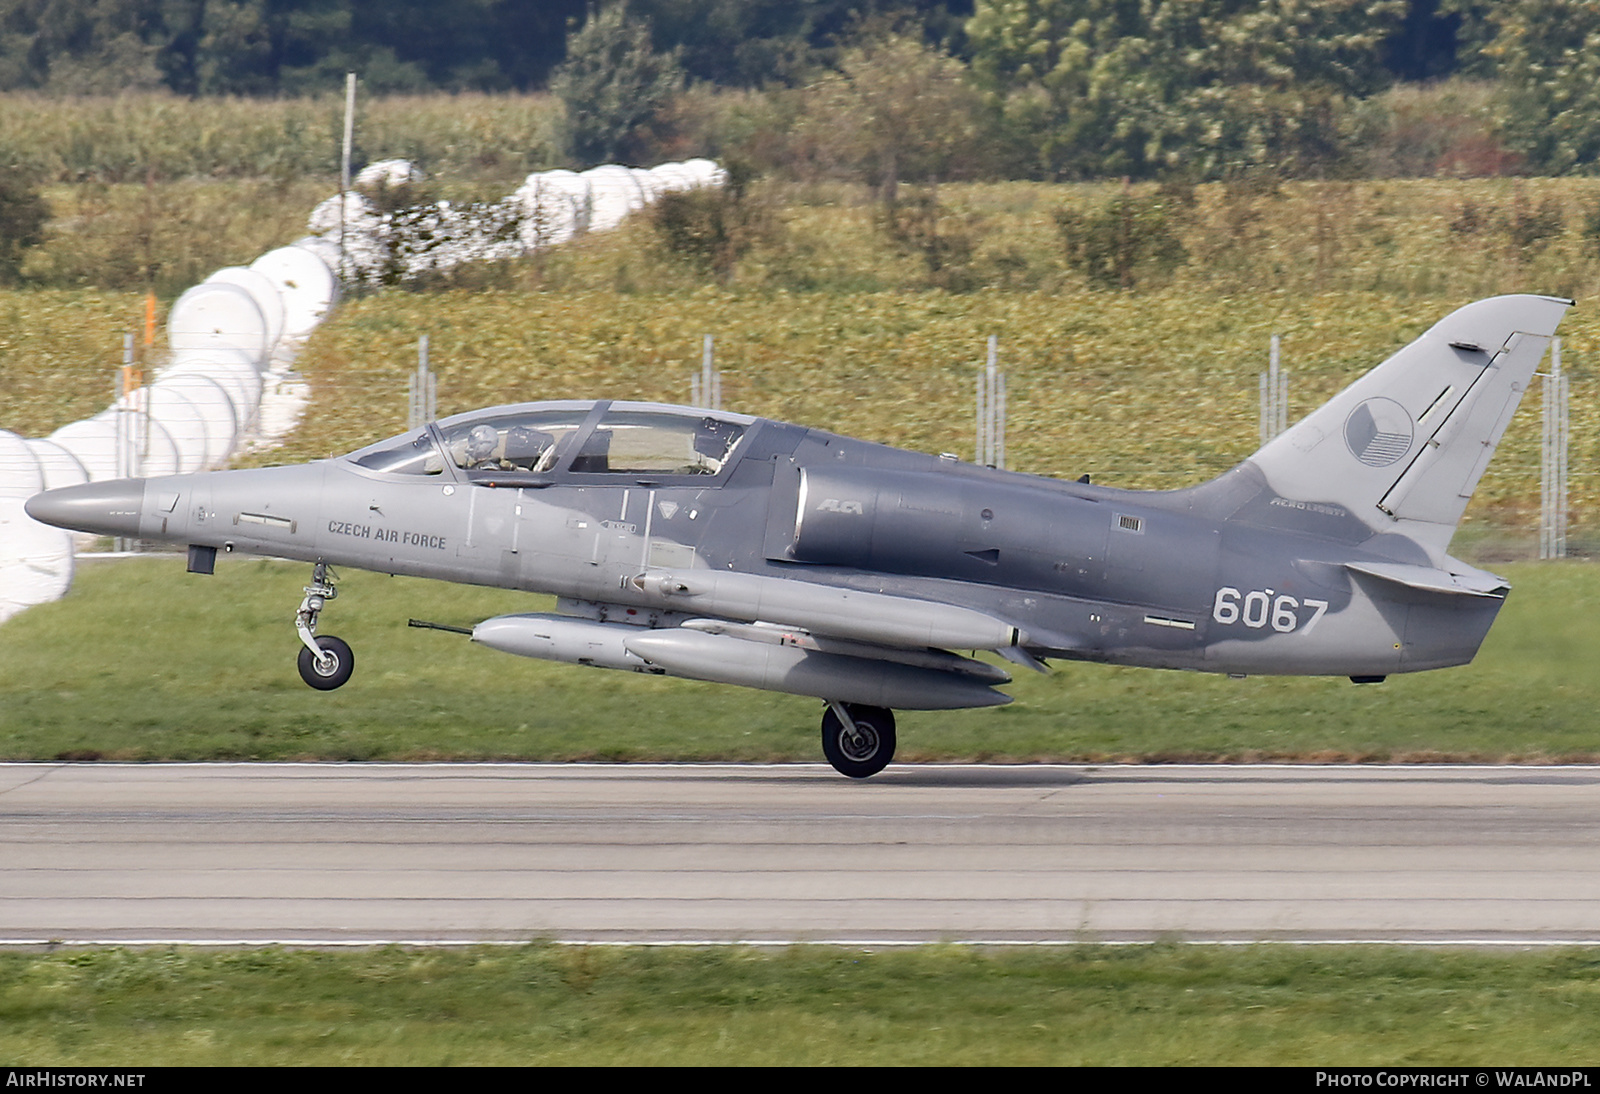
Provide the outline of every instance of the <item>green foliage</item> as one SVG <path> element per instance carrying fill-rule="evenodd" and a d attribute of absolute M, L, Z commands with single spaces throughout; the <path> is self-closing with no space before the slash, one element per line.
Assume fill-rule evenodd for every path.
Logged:
<path fill-rule="evenodd" d="M 1169 274 L 1188 260 L 1188 254 L 1179 238 L 1167 203 L 1160 194 L 1138 198 L 1124 191 L 1101 208 L 1087 213 L 1066 207 L 1058 211 L 1057 218 L 1068 266 L 1085 276 L 1094 287 L 1132 289 L 1140 281 Z"/>
<path fill-rule="evenodd" d="M 747 88 L 761 87 L 773 81 L 798 82 L 815 65 L 820 46 L 829 35 L 841 31 L 839 5 L 781 0 L 628 0 L 626 7 L 632 17 L 649 21 L 657 47 L 664 50 L 678 49 L 686 72 L 694 79 Z"/>
<path fill-rule="evenodd" d="M 38 189 L 33 172 L 17 166 L 0 163 L 0 284 L 14 283 L 17 279 L 24 253 L 44 240 L 44 225 L 50 217 L 49 206 Z"/>
<path fill-rule="evenodd" d="M 776 229 L 769 201 L 753 193 L 746 171 L 734 165 L 727 185 L 663 193 L 650 211 L 650 220 L 664 247 L 673 255 L 683 258 L 712 273 L 720 284 L 733 283 L 738 263 L 759 242 L 770 238 Z"/>
<path fill-rule="evenodd" d="M 1456 20 L 1455 41 L 1457 67 L 1462 76 L 1470 79 L 1487 80 L 1494 75 L 1495 61 L 1489 50 L 1496 33 L 1494 18 L 1495 10 L 1504 6 L 1504 0 L 1437 0 L 1437 14 L 1440 18 Z"/>
<path fill-rule="evenodd" d="M 534 944 L 520 947 L 246 948 L 55 949 L 0 954 L 0 1057 L 31 1067 L 577 1065 L 816 1065 L 1456 1067 L 1543 1066 L 1592 1057 L 1596 959 L 1592 948 L 1505 950 L 1426 947 L 1102 945 L 995 947 L 595 947 Z"/>
<path fill-rule="evenodd" d="M 113 370 L 121 363 L 123 333 L 136 330 L 142 320 L 143 294 L 31 289 L 0 291 L 0 428 L 28 437 L 43 437 L 69 422 L 91 417 L 107 408 L 111 398 Z"/>
<path fill-rule="evenodd" d="M 1450 79 L 1427 84 L 1399 84 L 1361 103 L 1351 112 L 1349 133 L 1354 147 L 1351 165 L 1368 177 L 1478 177 L 1520 173 L 1524 165 L 1520 157 L 1505 147 L 1494 117 L 1496 86 L 1488 80 Z"/>
<path fill-rule="evenodd" d="M 885 207 L 882 216 L 886 232 L 899 246 L 922 257 L 927 271 L 927 283 L 930 287 L 956 292 L 970 291 L 981 286 L 981 279 L 974 267 L 976 236 L 981 229 L 980 218 L 970 215 L 964 218 L 951 217 L 939 201 L 937 186 L 930 185 Z"/>
<path fill-rule="evenodd" d="M 958 61 L 912 37 L 891 33 L 867 36 L 845 50 L 836 68 L 805 89 L 801 137 L 816 167 L 841 169 L 875 186 L 886 205 L 894 206 L 901 178 L 937 180 L 972 172 L 981 158 L 978 97 L 966 82 L 964 68 Z"/>
<path fill-rule="evenodd" d="M 1381 47 L 1404 6 L 1396 0 L 1340 0 L 1311 4 L 1280 0 L 1264 4 L 1225 0 L 979 0 L 967 28 L 975 74 L 989 92 L 992 107 L 1016 140 L 1037 154 L 1035 169 L 1052 174 L 1148 175 L 1180 169 L 1196 177 L 1217 177 L 1230 165 L 1270 162 L 1285 170 L 1306 171 L 1341 154 L 1340 122 L 1349 98 L 1367 95 L 1382 85 Z"/>
<path fill-rule="evenodd" d="M 496 90 L 536 85 L 560 57 L 566 20 L 583 12 L 583 0 L 543 0 L 539 3 L 503 3 L 495 0 L 186 0 L 3 0 L 0 4 L 0 90 L 31 88 L 55 94 L 109 94 L 163 88 L 182 94 L 272 94 L 332 90 L 341 85 L 346 71 L 357 71 L 369 91 L 392 92 L 425 88 Z"/>
<path fill-rule="evenodd" d="M 659 53 L 652 48 L 648 23 L 627 19 L 623 5 L 613 4 L 593 15 L 569 41 L 567 59 L 552 76 L 551 91 L 566 106 L 567 150 L 583 165 L 633 160 L 653 142 L 652 127 L 683 82 L 683 74 L 675 52 Z"/>
<path fill-rule="evenodd" d="M 324 195 L 338 186 L 343 97 L 256 100 L 222 98 L 186 99 L 160 92 L 62 100 L 27 94 L 0 95 L 0 133 L 9 149 L 25 149 L 47 182 L 157 183 L 187 179 L 270 179 L 286 184 L 320 180 Z M 457 183 L 494 182 L 509 192 L 532 170 L 560 165 L 560 104 L 548 95 L 461 95 L 362 97 L 358 102 L 356 161 L 403 156 L 420 164 L 431 175 Z"/>
<path fill-rule="evenodd" d="M 264 252 L 304 234 L 307 211 L 328 192 L 316 182 L 211 182 L 187 179 L 163 185 L 107 184 L 92 180 L 70 187 L 53 187 L 46 191 L 54 212 L 42 243 L 28 251 L 20 272 L 27 283 L 58 288 L 140 289 L 150 287 L 165 295 L 176 295 L 224 265 L 248 264 Z"/>
<path fill-rule="evenodd" d="M 1530 207 L 1520 187 L 1513 192 L 1510 210 L 1502 212 L 1496 205 L 1465 201 L 1461 206 L 1459 215 L 1450 224 L 1451 231 L 1464 236 L 1476 236 L 1489 242 L 1497 238 L 1508 248 L 1512 261 L 1519 262 L 1563 235 L 1565 230 L 1565 215 L 1562 202 L 1554 196 L 1546 197 L 1535 207 Z"/>
<path fill-rule="evenodd" d="M 10 0 L 0 5 L 0 89 L 34 88 L 65 95 L 104 94 L 155 89 L 164 83 L 159 54 L 169 39 L 162 23 L 162 0 Z"/>
<path fill-rule="evenodd" d="M 1600 6 L 1588 0 L 1520 0 L 1496 5 L 1490 18 L 1498 33 L 1485 51 L 1497 61 L 1500 116 L 1507 145 L 1524 156 L 1535 169 L 1548 174 L 1593 173 L 1600 162 Z"/>

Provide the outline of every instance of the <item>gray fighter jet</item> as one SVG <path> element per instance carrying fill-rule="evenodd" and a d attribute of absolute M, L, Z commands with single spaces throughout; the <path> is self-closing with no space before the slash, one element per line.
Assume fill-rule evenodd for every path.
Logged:
<path fill-rule="evenodd" d="M 354 668 L 349 645 L 316 629 L 335 588 L 329 565 L 555 594 L 559 613 L 504 614 L 461 629 L 479 644 L 521 656 L 769 689 L 824 699 L 823 753 L 842 774 L 864 778 L 882 769 L 895 751 L 894 709 L 952 709 L 1006 704 L 1007 673 L 994 662 L 954 651 L 993 651 L 1012 664 L 1040 670 L 1049 658 L 1225 673 L 1344 675 L 1359 683 L 1471 661 L 1507 595 L 1508 583 L 1446 553 L 1464 509 L 1571 300 L 1519 294 L 1463 306 L 1235 468 L 1205 484 L 1168 492 L 1137 492 L 1008 472 L 882 446 L 778 421 L 673 406 L 605 401 L 525 403 L 457 415 L 337 458 L 298 466 L 103 482 L 44 492 L 26 504 L 31 517 L 64 528 L 188 545 L 188 570 L 210 574 L 219 550 L 304 560 L 314 565 L 297 617 L 300 674 L 315 689 L 339 688 Z"/>

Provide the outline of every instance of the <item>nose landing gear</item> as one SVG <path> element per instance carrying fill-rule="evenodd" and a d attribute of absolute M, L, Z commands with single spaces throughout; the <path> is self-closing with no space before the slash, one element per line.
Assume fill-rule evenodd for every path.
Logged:
<path fill-rule="evenodd" d="M 311 584 L 305 587 L 305 595 L 296 617 L 296 629 L 304 648 L 299 651 L 297 662 L 298 671 L 305 683 L 315 689 L 324 691 L 336 689 L 349 680 L 354 668 L 353 652 L 348 644 L 335 636 L 316 636 L 318 618 L 327 601 L 336 598 L 335 579 L 324 562 L 317 562 L 313 569 Z"/>
<path fill-rule="evenodd" d="M 825 757 L 840 773 L 852 778 L 866 778 L 879 772 L 891 761 L 896 747 L 895 720 L 891 709 L 830 701 L 822 720 L 822 744 Z"/>

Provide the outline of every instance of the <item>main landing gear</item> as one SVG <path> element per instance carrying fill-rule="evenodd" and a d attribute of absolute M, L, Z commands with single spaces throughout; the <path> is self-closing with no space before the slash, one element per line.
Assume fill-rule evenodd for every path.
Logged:
<path fill-rule="evenodd" d="M 327 601 L 336 598 L 335 579 L 325 563 L 319 561 L 314 566 L 310 585 L 304 588 L 305 595 L 296 617 L 296 628 L 304 648 L 299 651 L 297 665 L 302 679 L 313 688 L 324 691 L 336 689 L 348 681 L 353 671 L 354 663 L 350 646 L 341 639 L 331 636 L 315 636 L 318 618 Z"/>
<path fill-rule="evenodd" d="M 896 747 L 895 718 L 891 709 L 830 701 L 822 720 L 822 744 L 825 757 L 836 770 L 849 777 L 860 779 L 879 773 L 892 759 Z"/>

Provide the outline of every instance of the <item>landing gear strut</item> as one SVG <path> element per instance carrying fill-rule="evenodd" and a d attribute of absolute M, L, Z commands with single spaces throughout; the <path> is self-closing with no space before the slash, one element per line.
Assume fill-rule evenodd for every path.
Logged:
<path fill-rule="evenodd" d="M 341 639 L 331 636 L 315 636 L 318 618 L 327 601 L 337 598 L 337 591 L 333 583 L 335 579 L 325 563 L 319 561 L 314 566 L 310 585 L 304 587 L 305 595 L 296 617 L 296 629 L 304 648 L 299 651 L 297 665 L 301 678 L 312 688 L 325 691 L 338 688 L 349 680 L 354 668 L 353 654 L 349 645 Z"/>
<path fill-rule="evenodd" d="M 822 720 L 822 744 L 825 757 L 840 773 L 852 778 L 866 778 L 879 772 L 892 760 L 896 745 L 894 714 L 890 709 L 830 701 Z"/>

